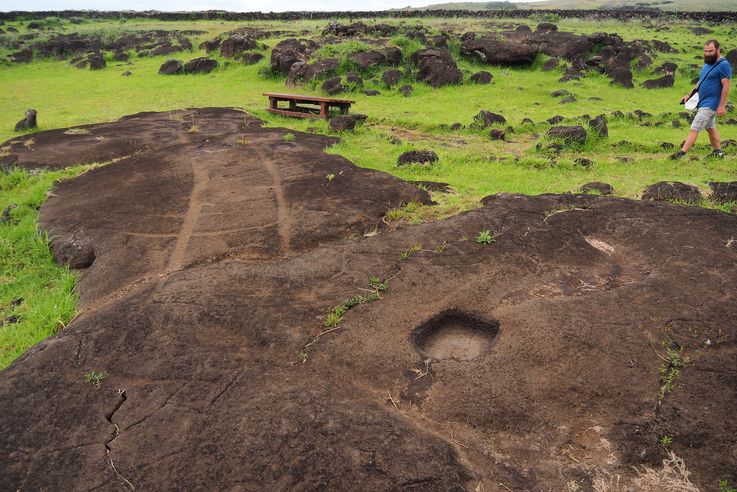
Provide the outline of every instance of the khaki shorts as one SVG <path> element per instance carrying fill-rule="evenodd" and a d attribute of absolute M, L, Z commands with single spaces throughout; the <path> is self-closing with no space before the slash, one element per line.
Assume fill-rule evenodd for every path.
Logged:
<path fill-rule="evenodd" d="M 709 129 L 716 128 L 716 111 L 712 110 L 708 108 L 699 108 L 694 118 L 691 126 L 691 130 L 698 131 Z"/>

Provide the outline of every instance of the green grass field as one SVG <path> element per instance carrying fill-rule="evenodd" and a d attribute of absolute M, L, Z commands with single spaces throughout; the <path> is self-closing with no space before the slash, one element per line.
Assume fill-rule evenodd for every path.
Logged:
<path fill-rule="evenodd" d="M 456 194 L 434 194 L 438 207 L 409 206 L 392 216 L 415 222 L 443 217 L 477 206 L 481 197 L 502 191 L 528 194 L 574 192 L 585 182 L 602 181 L 612 185 L 617 196 L 638 198 L 645 186 L 660 181 L 684 181 L 708 190 L 708 181 L 737 181 L 736 148 L 727 148 L 728 157 L 722 161 L 702 159 L 709 149 L 704 135 L 692 153 L 699 160 L 671 162 L 662 144 L 680 145 L 688 128 L 674 128 L 671 123 L 683 108 L 677 104 L 701 66 L 701 48 L 705 39 L 690 30 L 697 25 L 653 19 L 654 29 L 643 24 L 569 19 L 557 22 L 561 30 L 587 34 L 598 31 L 616 32 L 626 40 L 656 39 L 670 43 L 679 53 L 657 53 L 651 68 L 635 74 L 635 90 L 612 86 L 604 75 L 590 74 L 579 82 L 558 83 L 563 69 L 543 73 L 538 67 L 546 59 L 541 56 L 534 67 L 516 69 L 483 65 L 458 55 L 458 41 L 450 44 L 465 78 L 479 70 L 488 70 L 495 76 L 493 85 L 466 84 L 435 89 L 406 77 L 415 89 L 410 98 L 370 81 L 380 72 L 365 73 L 366 87 L 381 90 L 380 96 L 368 97 L 357 91 L 344 96 L 357 101 L 351 110 L 369 115 L 366 123 L 354 132 L 340 135 L 342 141 L 328 150 L 364 167 L 385 171 L 404 179 L 449 182 Z M 264 92 L 285 92 L 284 77 L 267 77 L 268 52 L 265 60 L 250 67 L 218 57 L 220 68 L 209 75 L 160 76 L 157 69 L 169 57 L 131 58 L 131 64 L 108 61 L 107 68 L 99 71 L 79 70 L 65 61 L 41 60 L 25 65 L 0 65 L 0 142 L 18 135 L 12 130 L 27 108 L 37 109 L 40 130 L 111 121 L 132 113 L 209 106 L 240 107 L 264 120 L 267 125 L 285 127 L 298 131 L 329 132 L 326 122 L 297 120 L 268 114 Z M 58 173 L 30 173 L 17 171 L 0 176 L 0 210 L 11 204 L 23 204 L 12 212 L 15 224 L 0 225 L 1 276 L 0 319 L 18 315 L 22 322 L 0 325 L 0 368 L 25 350 L 69 321 L 74 313 L 73 274 L 52 264 L 43 234 L 37 233 L 35 212 L 54 180 L 76 175 L 81 168 Z M 167 22 L 134 19 L 124 23 L 107 20 L 57 24 L 55 32 L 98 32 L 111 36 L 124 30 L 197 29 L 208 33 L 189 37 L 196 50 L 172 55 L 186 61 L 206 54 L 195 47 L 219 34 L 243 26 L 308 33 L 302 37 L 317 36 L 326 25 L 326 21 L 272 22 L 227 22 L 223 21 Z M 653 115 L 640 122 L 629 117 L 609 118 L 609 139 L 592 140 L 579 150 L 566 150 L 556 157 L 535 149 L 550 125 L 543 121 L 558 114 L 566 118 L 565 124 L 579 124 L 581 115 L 629 113 L 639 109 Z M 468 128 L 482 108 L 505 116 L 511 129 L 507 142 L 491 141 L 487 131 Z M 511 22 L 503 19 L 421 19 L 434 30 L 482 31 Z M 679 64 L 675 88 L 647 91 L 638 85 L 646 79 L 660 77 L 651 70 L 667 60 Z M 396 167 L 397 156 L 409 149 L 435 150 L 440 159 L 438 165 Z M 709 26 L 726 45 L 737 33 L 737 25 Z M 577 103 L 563 105 L 549 93 L 562 88 L 576 95 Z M 737 140 L 737 126 L 721 125 L 722 140 Z M 285 89 L 291 92 L 321 95 L 318 85 Z M 390 44 L 420 47 L 419 43 L 401 37 L 390 40 Z M 585 168 L 574 163 L 579 158 L 591 159 L 594 164 Z M 446 128 L 457 121 L 466 127 L 455 132 Z M 261 40 L 271 48 L 284 37 Z M 20 30 L 23 36 L 27 22 L 9 22 Z M 533 27 L 545 17 L 522 20 Z M 333 53 L 348 50 L 347 46 L 324 49 Z M 0 48 L 0 57 L 10 53 L 7 43 Z M 733 211 L 732 203 L 721 207 L 723 211 Z M 396 19 L 377 19 L 381 22 L 398 23 Z M 524 118 L 533 119 L 533 124 L 521 124 Z M 121 77 L 126 69 L 134 75 Z"/>

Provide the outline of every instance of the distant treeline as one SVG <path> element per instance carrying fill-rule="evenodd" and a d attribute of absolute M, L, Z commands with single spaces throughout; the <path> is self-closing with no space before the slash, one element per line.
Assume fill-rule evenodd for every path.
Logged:
<path fill-rule="evenodd" d="M 7 21 L 22 18 L 27 20 L 51 17 L 67 18 L 78 17 L 97 19 L 117 19 L 146 18 L 167 21 L 202 20 L 270 20 L 281 21 L 311 19 L 327 19 L 406 18 L 440 17 L 449 18 L 465 17 L 482 18 L 520 18 L 548 16 L 556 16 L 560 18 L 578 18 L 626 20 L 638 20 L 643 17 L 676 19 L 703 22 L 733 22 L 737 20 L 737 12 L 669 12 L 652 9 L 575 10 L 535 10 L 505 9 L 503 10 L 394 10 L 384 11 L 282 12 L 246 12 L 210 11 L 186 12 L 137 11 L 96 11 L 76 10 L 54 11 L 20 11 L 0 12 L 0 19 Z"/>

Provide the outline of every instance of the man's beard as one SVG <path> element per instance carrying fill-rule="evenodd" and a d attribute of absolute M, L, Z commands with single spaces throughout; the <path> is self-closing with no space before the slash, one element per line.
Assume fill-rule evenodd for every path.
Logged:
<path fill-rule="evenodd" d="M 704 60 L 706 64 L 712 64 L 716 62 L 718 58 L 718 55 L 714 54 L 716 55 L 707 56 L 707 55 L 704 56 Z"/>

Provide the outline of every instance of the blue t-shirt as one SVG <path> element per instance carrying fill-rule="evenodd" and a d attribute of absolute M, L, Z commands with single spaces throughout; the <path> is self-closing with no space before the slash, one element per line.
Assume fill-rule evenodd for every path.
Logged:
<path fill-rule="evenodd" d="M 714 64 L 705 64 L 701 71 L 700 78 L 701 82 L 699 86 L 699 99 L 698 108 L 707 108 L 716 111 L 719 105 L 721 99 L 722 85 L 721 80 L 725 78 L 731 79 L 732 70 L 729 61 L 724 58 L 722 58 Z M 716 64 L 716 68 L 712 69 Z"/>

